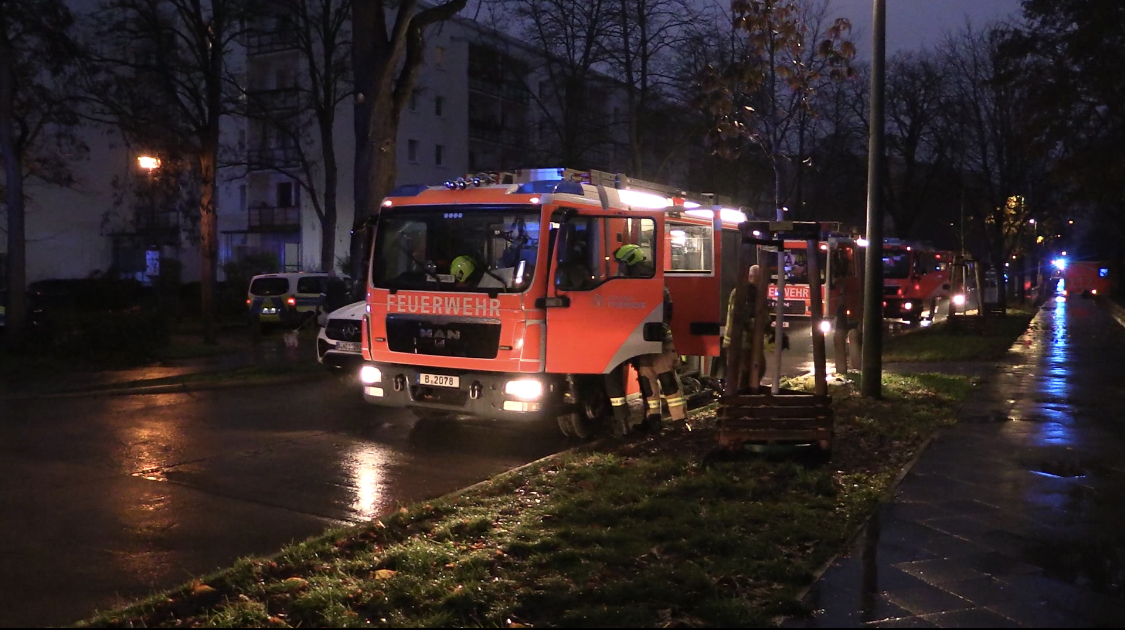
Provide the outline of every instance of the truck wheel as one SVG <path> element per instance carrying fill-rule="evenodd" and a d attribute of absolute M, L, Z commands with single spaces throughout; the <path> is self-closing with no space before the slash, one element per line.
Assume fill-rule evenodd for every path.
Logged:
<path fill-rule="evenodd" d="M 557 418 L 557 424 L 562 434 L 567 437 L 574 437 L 574 431 L 572 427 L 573 420 L 573 416 L 578 415 L 574 412 L 570 413 L 560 414 Z"/>
<path fill-rule="evenodd" d="M 571 414 L 571 436 L 585 440 L 593 435 L 595 431 L 595 422 L 589 418 L 585 413 L 579 412 Z"/>

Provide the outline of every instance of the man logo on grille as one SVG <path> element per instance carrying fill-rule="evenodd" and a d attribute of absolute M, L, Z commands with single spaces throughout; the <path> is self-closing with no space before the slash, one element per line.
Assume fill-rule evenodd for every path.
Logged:
<path fill-rule="evenodd" d="M 453 330 L 431 329 L 424 329 L 419 329 L 418 337 L 421 338 L 440 340 L 448 339 L 453 340 L 459 340 L 461 335 L 460 331 Z"/>

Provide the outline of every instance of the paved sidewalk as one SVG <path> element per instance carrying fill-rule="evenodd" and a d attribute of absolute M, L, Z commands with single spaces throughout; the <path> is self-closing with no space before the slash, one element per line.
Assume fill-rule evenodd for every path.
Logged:
<path fill-rule="evenodd" d="M 1125 413 L 1125 329 L 1093 301 L 1074 297 L 1066 301 L 1048 300 L 1029 328 L 963 409 L 960 423 L 933 439 L 897 488 L 893 500 L 883 506 L 859 536 L 848 556 L 838 559 L 814 585 L 807 599 L 816 612 L 811 619 L 788 620 L 783 627 L 1120 627 L 1125 620 Z"/>

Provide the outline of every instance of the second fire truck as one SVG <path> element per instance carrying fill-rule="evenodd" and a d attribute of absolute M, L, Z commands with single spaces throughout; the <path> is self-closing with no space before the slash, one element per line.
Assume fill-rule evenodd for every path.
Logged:
<path fill-rule="evenodd" d="M 949 271 L 953 253 L 936 249 L 924 243 L 885 238 L 883 252 L 884 297 L 883 301 L 884 317 L 891 319 L 901 319 L 913 323 L 920 321 L 924 311 L 928 311 L 932 320 L 939 300 L 948 297 L 950 286 Z"/>

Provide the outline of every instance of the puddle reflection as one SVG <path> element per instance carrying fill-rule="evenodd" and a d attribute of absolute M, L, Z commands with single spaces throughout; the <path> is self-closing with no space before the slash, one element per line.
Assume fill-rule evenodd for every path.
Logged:
<path fill-rule="evenodd" d="M 1069 446 L 1075 442 L 1072 427 L 1074 420 L 1072 406 L 1066 402 L 1070 400 L 1072 371 L 1069 367 L 1070 360 L 1067 301 L 1061 294 L 1049 310 L 1049 315 L 1044 323 L 1046 329 L 1035 349 L 1043 353 L 1035 383 L 1040 401 L 1029 416 L 1044 421 L 1035 440 L 1039 446 Z"/>
<path fill-rule="evenodd" d="M 386 510 L 388 500 L 386 471 L 391 458 L 390 450 L 383 446 L 372 444 L 356 445 L 354 450 L 345 456 L 344 467 L 351 479 L 351 484 L 355 491 L 355 495 L 350 507 L 358 518 L 365 520 L 373 519 Z"/>

